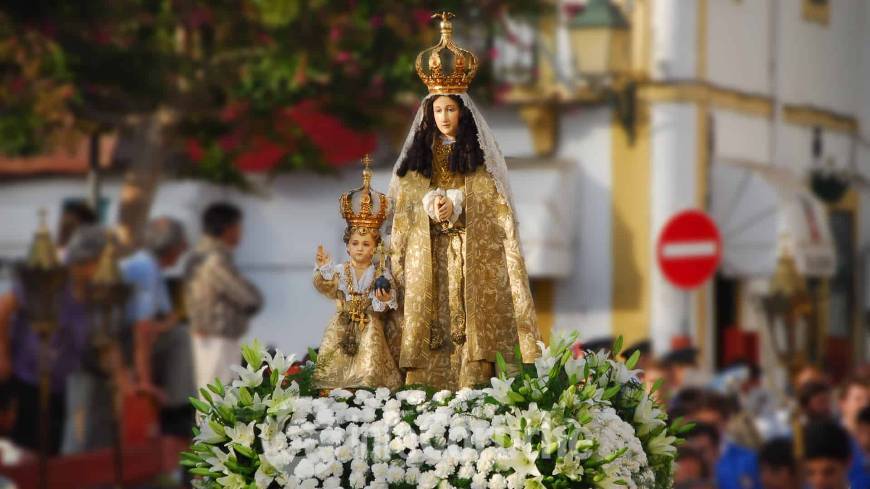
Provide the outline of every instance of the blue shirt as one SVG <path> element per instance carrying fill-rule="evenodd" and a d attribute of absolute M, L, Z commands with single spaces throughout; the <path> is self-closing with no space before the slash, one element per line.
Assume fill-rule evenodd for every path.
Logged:
<path fill-rule="evenodd" d="M 157 259 L 149 252 L 145 250 L 140 250 L 120 263 L 121 272 L 124 278 L 125 283 L 132 286 L 131 297 L 127 305 L 126 316 L 127 322 L 130 326 L 141 320 L 153 320 L 160 314 L 169 314 L 172 309 L 167 286 Z"/>
<path fill-rule="evenodd" d="M 756 453 L 750 449 L 731 442 L 727 442 L 716 464 L 715 470 L 718 489 L 761 489 L 760 472 Z"/>
<path fill-rule="evenodd" d="M 870 462 L 865 455 L 861 447 L 855 438 L 850 436 L 852 462 L 848 474 L 848 478 L 852 489 L 870 489 Z"/>

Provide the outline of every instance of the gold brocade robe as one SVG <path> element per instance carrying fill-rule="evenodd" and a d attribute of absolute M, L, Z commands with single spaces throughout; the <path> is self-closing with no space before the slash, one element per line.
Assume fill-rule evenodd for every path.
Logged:
<path fill-rule="evenodd" d="M 394 335 L 385 330 L 385 318 L 388 313 L 373 311 L 370 297 L 366 298 L 365 318 L 363 323 L 352 322 L 350 326 L 354 328 L 357 347 L 356 354 L 348 355 L 341 347 L 347 325 L 340 318 L 346 301 L 346 295 L 340 286 L 340 281 L 346 280 L 345 273 L 339 265 L 329 279 L 324 278 L 320 271 L 315 271 L 313 280 L 315 288 L 324 295 L 336 301 L 337 310 L 327 327 L 320 345 L 313 380 L 315 387 L 322 389 L 349 388 L 371 388 L 386 387 L 394 391 L 401 386 L 403 380 L 390 349 L 387 338 Z M 374 267 L 370 266 L 366 274 L 360 281 L 358 290 L 367 288 L 374 278 Z"/>
<path fill-rule="evenodd" d="M 406 384 L 424 384 L 435 388 L 452 390 L 489 383 L 497 351 L 509 362 L 513 361 L 515 345 L 519 345 L 524 362 L 531 362 L 540 354 L 536 342 L 540 339 L 525 265 L 520 250 L 513 212 L 507 201 L 498 191 L 491 175 L 483 168 L 466 175 L 450 172 L 447 162 L 450 146 L 441 144 L 439 139 L 433 149 L 433 175 L 431 179 L 412 171 L 399 178 L 391 236 L 392 270 L 401 292 L 398 311 L 403 317 L 399 367 L 406 370 Z M 429 191 L 437 188 L 464 190 L 463 212 L 452 226 L 432 221 L 424 208 L 423 198 Z"/>

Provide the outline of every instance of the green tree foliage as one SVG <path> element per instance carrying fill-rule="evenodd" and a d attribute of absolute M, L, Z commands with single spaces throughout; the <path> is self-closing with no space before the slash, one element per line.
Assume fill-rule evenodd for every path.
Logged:
<path fill-rule="evenodd" d="M 45 150 L 71 129 L 88 132 L 119 129 L 136 123 L 136 116 L 162 110 L 173 114 L 163 133 L 191 174 L 225 183 L 240 183 L 242 171 L 277 171 L 300 168 L 322 168 L 357 158 L 374 145 L 374 132 L 406 127 L 411 107 L 426 90 L 413 73 L 414 56 L 437 39 L 437 23 L 430 18 L 435 9 L 457 12 L 457 32 L 475 39 L 484 67 L 475 88 L 484 92 L 489 88 L 485 46 L 506 11 L 514 15 L 535 15 L 538 3 L 518 0 L 378 0 L 90 0 L 84 3 L 59 0 L 15 0 L 0 7 L 0 153 L 23 156 Z"/>

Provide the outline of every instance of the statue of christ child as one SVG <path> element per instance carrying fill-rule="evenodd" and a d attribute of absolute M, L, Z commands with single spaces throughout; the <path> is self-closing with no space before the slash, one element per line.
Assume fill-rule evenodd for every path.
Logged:
<path fill-rule="evenodd" d="M 347 223 L 343 239 L 349 259 L 345 262 L 334 265 L 329 254 L 319 245 L 316 255 L 316 268 L 313 279 L 315 288 L 322 294 L 336 301 L 336 312 L 326 329 L 319 351 L 313 378 L 314 384 L 318 389 L 387 387 L 394 390 L 401 386 L 403 380 L 390 350 L 385 332 L 387 313 L 398 306 L 390 272 L 386 267 L 383 252 L 376 253 L 381 247 L 381 226 L 387 216 L 388 204 L 386 196 L 370 188 L 371 172 L 368 167 L 370 160 L 367 155 L 364 161 L 366 165 L 363 175 L 364 186 L 344 194 L 340 198 L 341 212 Z M 375 261 L 375 254 L 380 254 L 379 260 Z"/>

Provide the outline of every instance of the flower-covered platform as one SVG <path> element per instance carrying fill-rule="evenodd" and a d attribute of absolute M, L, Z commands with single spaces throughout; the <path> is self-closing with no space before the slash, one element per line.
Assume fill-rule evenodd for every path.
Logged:
<path fill-rule="evenodd" d="M 662 407 L 637 379 L 637 353 L 624 363 L 613 359 L 609 352 L 589 352 L 577 359 L 571 350 L 572 339 L 561 339 L 546 347 L 541 342 L 542 356 L 532 365 L 525 365 L 519 375 L 507 378 L 505 360 L 498 358 L 500 375 L 487 388 L 434 392 L 410 388 L 393 393 L 387 389 L 347 391 L 338 388 L 321 397 L 311 386 L 312 362 L 292 374 L 287 372 L 294 360 L 278 352 L 271 356 L 256 343 L 242 348 L 247 367 L 234 367 L 239 377 L 228 386 L 217 382 L 202 390 L 200 399 L 191 399 L 201 416 L 194 444 L 181 460 L 197 477 L 195 487 L 260 488 L 597 488 L 671 488 L 676 439 L 685 426 L 669 425 Z M 619 339 L 613 350 L 617 355 L 622 346 Z"/>

